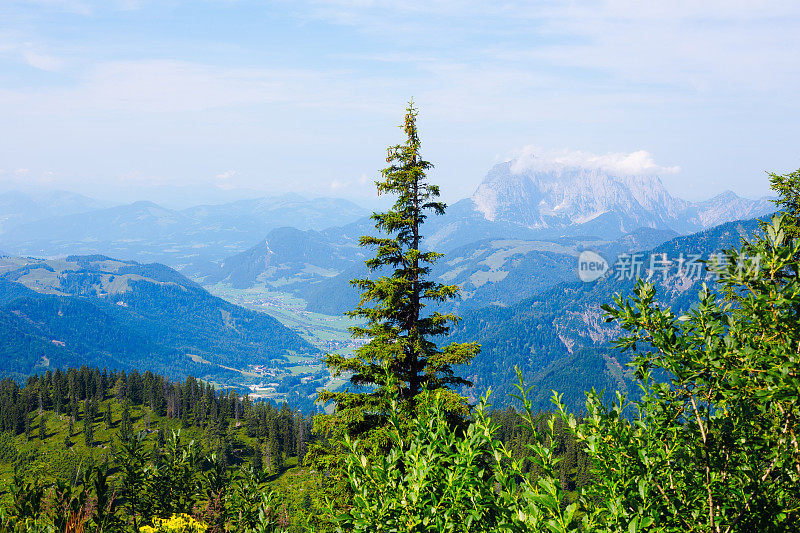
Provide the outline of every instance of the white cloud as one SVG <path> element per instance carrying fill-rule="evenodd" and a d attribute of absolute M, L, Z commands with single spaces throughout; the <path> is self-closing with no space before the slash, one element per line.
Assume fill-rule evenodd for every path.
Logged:
<path fill-rule="evenodd" d="M 564 149 L 560 150 L 546 150 L 532 146 L 527 146 L 520 150 L 512 162 L 511 170 L 515 173 L 522 173 L 528 171 L 545 171 L 576 168 L 599 170 L 617 175 L 632 176 L 673 174 L 680 171 L 680 167 L 676 166 L 665 167 L 657 164 L 651 154 L 646 151 L 641 150 L 630 153 L 610 153 L 598 155 L 589 152 Z"/>
<path fill-rule="evenodd" d="M 46 71 L 55 72 L 60 71 L 64 64 L 64 61 L 51 55 L 40 53 L 30 50 L 25 50 L 22 54 L 26 62 L 31 66 L 38 69 Z"/>
<path fill-rule="evenodd" d="M 371 195 L 374 191 L 374 179 L 363 173 L 358 179 L 346 180 L 335 179 L 330 182 L 329 186 L 331 191 L 337 193 L 341 193 L 345 191 L 349 191 L 358 194 L 363 194 Z"/>
<path fill-rule="evenodd" d="M 164 60 L 108 61 L 94 65 L 89 71 L 78 75 L 74 86 L 55 87 L 42 91 L 2 91 L 9 112 L 15 107 L 26 112 L 54 116 L 75 115 L 98 112 L 153 113 L 197 112 L 215 108 L 281 101 L 302 93 L 302 87 L 318 74 L 300 71 L 221 67 L 192 62 Z"/>
<path fill-rule="evenodd" d="M 231 190 L 237 188 L 239 185 L 235 183 L 233 178 L 237 177 L 237 171 L 233 170 L 229 170 L 218 174 L 215 176 L 216 182 L 215 186 L 222 190 Z"/>
<path fill-rule="evenodd" d="M 51 49 L 41 40 L 25 35 L 17 30 L 10 31 L 3 28 L 0 23 L 0 59 L 8 58 L 15 62 L 23 63 L 40 70 L 52 72 L 62 71 L 68 62 L 64 59 L 45 50 Z"/>
<path fill-rule="evenodd" d="M 798 86 L 796 59 L 800 53 L 800 2 L 784 0 L 742 1 L 729 0 L 650 2 L 623 0 L 559 2 L 511 0 L 499 3 L 476 0 L 415 0 L 378 2 L 351 0 L 312 0 L 296 11 L 302 16 L 320 19 L 332 24 L 351 26 L 366 34 L 379 35 L 382 41 L 404 43 L 412 39 L 418 51 L 445 42 L 450 46 L 438 46 L 438 59 L 451 55 L 454 49 L 478 62 L 503 61 L 511 69 L 522 64 L 528 69 L 582 69 L 589 74 L 603 73 L 612 77 L 603 81 L 604 85 L 615 82 L 626 91 L 651 90 L 634 84 L 657 84 L 665 87 L 702 93 L 712 90 L 740 90 L 744 87 L 765 91 L 784 85 Z M 487 38 L 501 44 L 482 48 Z M 440 32 L 443 25 L 449 30 L 445 33 Z"/>
<path fill-rule="evenodd" d="M 65 86 L 54 86 L 35 91 L 0 88 L 0 112 L 34 114 L 51 117 L 62 116 L 78 116 L 97 113 L 154 114 L 194 113 L 217 109 L 269 104 L 292 104 L 305 107 L 330 107 L 358 109 L 375 111 L 375 101 L 382 97 L 369 94 L 375 86 L 375 80 L 358 79 L 350 72 L 293 68 L 232 67 L 191 61 L 163 60 L 100 61 L 86 70 L 72 74 L 73 82 Z M 352 97 L 355 92 L 361 93 L 359 98 Z"/>
<path fill-rule="evenodd" d="M 127 11 L 140 9 L 145 5 L 145 0 L 21 0 L 21 3 L 40 7 L 40 8 L 77 14 L 89 17 L 98 12 L 109 9 Z"/>

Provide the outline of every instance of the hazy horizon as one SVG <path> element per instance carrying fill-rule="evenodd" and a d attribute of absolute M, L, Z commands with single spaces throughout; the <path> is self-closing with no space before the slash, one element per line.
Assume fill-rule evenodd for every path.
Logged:
<path fill-rule="evenodd" d="M 14 0 L 0 4 L 0 117 L 4 118 L 0 148 L 0 189 L 71 190 L 103 199 L 149 199 L 160 190 L 172 202 L 187 202 L 186 191 L 196 190 L 197 203 L 249 194 L 272 195 L 289 192 L 348 198 L 362 204 L 375 201 L 369 183 L 380 174 L 386 146 L 401 141 L 400 124 L 406 102 L 413 97 L 418 105 L 424 156 L 436 165 L 429 177 L 441 185 L 444 199 L 451 203 L 472 193 L 493 164 L 535 150 L 545 154 L 572 153 L 596 158 L 637 160 L 659 170 L 667 191 L 677 197 L 700 201 L 728 189 L 751 199 L 769 194 L 766 171 L 782 173 L 799 168 L 800 93 L 800 5 L 790 2 L 676 2 L 665 5 L 619 1 L 560 3 L 513 1 L 491 6 L 481 2 L 399 2 L 210 0 L 206 2 L 131 0 Z"/>
<path fill-rule="evenodd" d="M 77 194 L 97 201 L 102 204 L 99 208 L 107 208 L 131 204 L 144 201 L 152 202 L 166 208 L 178 210 L 201 205 L 221 205 L 239 201 L 288 197 L 295 195 L 307 200 L 320 199 L 336 199 L 348 201 L 367 210 L 384 209 L 392 203 L 393 199 L 386 196 L 351 195 L 332 192 L 327 194 L 319 194 L 312 191 L 274 191 L 243 188 L 232 188 L 228 189 L 209 186 L 198 188 L 192 185 L 179 185 L 118 190 L 99 194 L 95 191 L 88 189 L 71 189 L 54 186 L 50 187 L 37 184 L 26 187 L 17 183 L 1 183 L 0 188 L 0 195 L 11 193 L 20 193 L 33 197 L 59 193 Z M 695 198 L 685 197 L 668 190 L 673 197 L 693 201 L 707 200 L 732 189 L 720 189 L 708 195 Z M 760 196 L 744 196 L 734 190 L 741 197 L 754 200 L 774 197 L 771 190 Z M 447 203 L 451 205 L 461 200 L 470 198 L 471 194 L 458 198 L 451 198 Z"/>

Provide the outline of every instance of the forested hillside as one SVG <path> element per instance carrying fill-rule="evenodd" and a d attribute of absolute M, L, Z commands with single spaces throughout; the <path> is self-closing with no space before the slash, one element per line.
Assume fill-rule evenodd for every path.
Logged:
<path fill-rule="evenodd" d="M 235 498 L 247 497 L 257 510 L 263 496 L 270 496 L 271 514 L 267 517 L 291 531 L 305 531 L 303 524 L 324 510 L 323 478 L 302 463 L 305 456 L 322 435 L 314 433 L 311 420 L 286 403 L 255 402 L 232 391 L 220 391 L 192 377 L 178 383 L 156 374 L 83 367 L 30 376 L 22 387 L 10 379 L 0 380 L 0 506 L 14 500 L 25 481 L 38 483 L 45 489 L 43 513 L 64 499 L 86 492 L 85 508 L 73 510 L 91 514 L 98 496 L 89 485 L 92 476 L 101 476 L 107 485 L 108 513 L 116 527 L 129 523 L 135 515 L 143 525 L 150 516 L 178 511 L 189 512 L 209 525 L 237 519 Z M 564 426 L 560 426 L 556 437 L 565 459 L 560 474 L 571 491 L 586 485 L 589 479 L 587 456 L 578 449 Z M 496 413 L 498 436 L 524 461 L 530 436 L 517 426 L 521 420 L 514 408 Z M 140 461 L 140 486 L 132 486 L 132 461 Z M 184 469 L 192 481 L 170 478 L 175 468 Z M 243 482 L 251 494 L 235 494 Z M 166 492 L 163 483 L 184 483 Z M 74 492 L 61 493 L 65 484 L 75 486 Z M 535 465 L 526 460 L 525 471 L 535 470 Z M 179 497 L 177 490 L 191 491 Z M 180 465 L 169 464 L 178 458 Z"/>
<path fill-rule="evenodd" d="M 612 267 L 603 278 L 591 283 L 565 283 L 511 307 L 495 306 L 463 313 L 463 319 L 451 335 L 455 340 L 474 339 L 481 343 L 481 352 L 470 365 L 460 370 L 475 383 L 475 395 L 491 387 L 501 402 L 513 390 L 514 367 L 518 366 L 529 383 L 535 387 L 534 402 L 538 407 L 548 409 L 551 389 L 564 393 L 564 401 L 573 409 L 580 408 L 584 400 L 584 392 L 592 387 L 609 391 L 636 392 L 626 368 L 627 356 L 612 348 L 611 342 L 620 332 L 615 326 L 605 323 L 601 306 L 612 301 L 615 295 L 631 293 L 638 277 Z M 675 238 L 639 256 L 641 277 L 648 278 L 651 258 L 662 258 L 664 253 L 671 264 L 667 272 L 654 272 L 652 280 L 656 289 L 656 299 L 662 305 L 671 307 L 677 312 L 684 312 L 697 302 L 698 288 L 705 282 L 713 286 L 717 276 L 707 270 L 706 260 L 721 250 L 738 247 L 744 238 L 753 239 L 759 232 L 757 219 L 729 223 L 692 235 Z M 682 256 L 687 263 L 690 257 L 697 258 L 695 271 L 678 273 L 678 261 Z"/>
<path fill-rule="evenodd" d="M 285 366 L 291 354 L 319 354 L 317 349 L 267 315 L 244 309 L 213 296 L 175 271 L 162 265 L 113 260 L 104 256 L 71 256 L 61 260 L 43 260 L 7 257 L 0 259 L 0 347 L 3 374 L 19 378 L 44 370 L 87 364 L 119 369 L 150 369 L 178 379 L 191 375 L 208 379 L 231 381 L 231 375 L 238 376 L 238 383 L 246 383 L 242 371 L 253 365 L 263 365 L 269 368 Z"/>
<path fill-rule="evenodd" d="M 141 468 L 151 464 L 153 477 L 137 490 L 163 491 L 149 495 L 148 505 L 160 509 L 172 504 L 166 501 L 164 490 L 176 491 L 182 488 L 157 486 L 173 480 L 158 476 L 158 468 L 164 476 L 169 461 L 183 460 L 197 480 L 220 473 L 215 485 L 203 485 L 206 496 L 186 494 L 190 508 L 212 523 L 223 510 L 215 508 L 214 491 L 224 490 L 230 474 L 251 468 L 261 484 L 270 481 L 275 487 L 285 487 L 282 519 L 286 520 L 302 503 L 302 487 L 313 488 L 314 481 L 298 475 L 298 467 L 312 440 L 311 421 L 286 404 L 279 407 L 267 402 L 254 403 L 232 391 L 220 391 L 192 377 L 178 383 L 149 372 L 139 373 L 83 367 L 79 369 L 57 370 L 29 378 L 23 388 L 7 378 L 0 383 L 0 485 L 4 502 L 15 495 L 9 488 L 15 471 L 26 479 L 54 487 L 44 497 L 52 504 L 70 494 L 57 493 L 64 485 L 80 485 L 85 475 L 101 474 L 108 484 L 109 512 L 114 515 L 131 505 L 130 461 L 142 461 Z M 136 512 L 151 514 L 156 510 L 143 507 Z M 140 506 L 145 498 L 139 494 Z"/>

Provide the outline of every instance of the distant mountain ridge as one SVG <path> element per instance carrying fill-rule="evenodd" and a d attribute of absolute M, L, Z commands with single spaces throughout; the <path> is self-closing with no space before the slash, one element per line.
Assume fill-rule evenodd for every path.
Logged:
<path fill-rule="evenodd" d="M 279 197 L 237 201 L 229 204 L 198 206 L 181 210 L 173 210 L 148 201 L 138 201 L 130 204 L 66 214 L 52 213 L 48 216 L 13 226 L 13 230 L 0 233 L 2 248 L 9 254 L 42 257 L 51 257 L 78 254 L 106 254 L 128 260 L 165 263 L 189 275 L 205 275 L 216 268 L 216 263 L 235 253 L 249 248 L 271 230 L 288 225 L 301 229 L 317 229 L 346 224 L 370 214 L 367 210 L 347 200 L 326 198 L 306 199 L 298 195 L 285 195 Z"/>
<path fill-rule="evenodd" d="M 764 215 L 774 211 L 774 204 L 767 199 L 749 200 L 728 191 L 702 202 L 693 202 L 673 197 L 664 187 L 657 175 L 626 175 L 601 169 L 562 165 L 551 168 L 527 168 L 515 159 L 494 166 L 470 199 L 474 209 L 488 221 L 513 223 L 534 230 L 557 230 L 570 235 L 589 235 L 595 225 L 606 231 L 604 238 L 617 237 L 641 227 L 672 230 L 684 234 L 700 231 L 729 221 Z"/>
<path fill-rule="evenodd" d="M 28 210 L 25 216 L 13 214 L 24 211 L 25 198 L 17 194 L 13 199 L 14 208 L 4 214 L 0 195 L 0 247 L 8 254 L 44 257 L 101 253 L 125 259 L 166 264 L 189 276 L 211 282 L 228 279 L 241 288 L 269 270 L 273 279 L 282 272 L 290 283 L 302 281 L 315 282 L 340 275 L 351 268 L 344 264 L 362 262 L 364 252 L 356 246 L 360 236 L 375 233 L 368 211 L 346 200 L 326 198 L 308 199 L 294 194 L 173 210 L 145 200 L 121 206 L 85 211 L 91 199 L 60 200 L 67 207 L 48 209 L 49 218 L 30 219 L 46 212 Z M 657 176 L 625 175 L 595 168 L 561 167 L 532 170 L 514 160 L 495 165 L 472 196 L 451 205 L 444 216 L 431 216 L 426 222 L 423 247 L 445 253 L 486 240 L 558 241 L 563 238 L 614 241 L 645 227 L 664 232 L 664 239 L 676 234 L 687 234 L 736 219 L 759 216 L 775 210 L 768 199 L 748 200 L 728 191 L 702 202 L 691 202 L 670 196 Z M 283 252 L 261 257 L 254 248 L 273 239 L 287 240 L 269 233 L 282 227 L 318 232 L 312 245 L 310 234 L 294 233 L 304 244 L 308 261 L 288 260 L 282 265 Z"/>
<path fill-rule="evenodd" d="M 283 284 L 307 282 L 334 276 L 364 259 L 362 251 L 347 244 L 338 243 L 329 239 L 321 232 L 285 227 L 271 231 L 264 240 L 247 250 L 225 259 L 218 271 L 206 277 L 205 282 L 229 282 L 233 287 L 240 288 L 250 287 L 259 280 L 279 281 Z"/>
<path fill-rule="evenodd" d="M 502 238 L 481 239 L 449 250 L 431 269 L 432 278 L 443 283 L 459 285 L 462 289 L 459 298 L 447 304 L 450 311 L 476 308 L 488 305 L 509 306 L 562 282 L 577 281 L 577 259 L 583 249 L 592 248 L 612 260 L 619 254 L 648 249 L 675 236 L 673 231 L 641 228 L 623 237 L 612 241 L 594 239 L 564 238 L 549 241 L 545 240 Z M 227 258 L 217 272 L 212 273 L 203 280 L 203 284 L 226 283 L 235 288 L 242 289 L 261 284 L 275 291 L 289 292 L 303 299 L 307 304 L 306 310 L 331 315 L 339 315 L 353 308 L 359 301 L 359 291 L 349 283 L 354 278 L 374 278 L 381 274 L 369 271 L 364 262 L 371 252 L 356 245 L 354 234 L 369 231 L 354 223 L 346 231 L 336 228 L 320 232 L 281 228 L 270 232 L 266 239 L 248 250 Z"/>
<path fill-rule="evenodd" d="M 62 191 L 57 191 L 40 194 L 27 194 L 14 191 L 0 193 L 0 235 L 17 225 L 44 218 L 85 212 L 104 207 L 103 203 L 88 197 L 74 193 Z"/>

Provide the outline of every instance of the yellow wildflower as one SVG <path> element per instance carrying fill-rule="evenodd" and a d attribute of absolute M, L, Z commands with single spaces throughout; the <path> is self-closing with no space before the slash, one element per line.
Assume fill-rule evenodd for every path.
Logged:
<path fill-rule="evenodd" d="M 176 514 L 168 519 L 155 517 L 152 521 L 154 526 L 143 526 L 139 528 L 140 533 L 203 533 L 207 530 L 208 526 L 195 520 L 190 516 L 186 514 Z"/>

